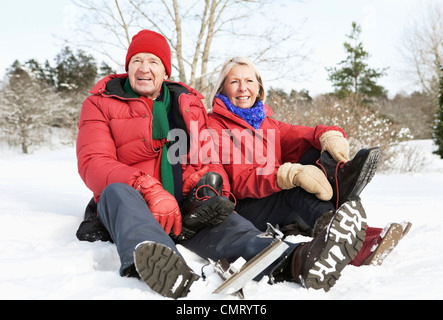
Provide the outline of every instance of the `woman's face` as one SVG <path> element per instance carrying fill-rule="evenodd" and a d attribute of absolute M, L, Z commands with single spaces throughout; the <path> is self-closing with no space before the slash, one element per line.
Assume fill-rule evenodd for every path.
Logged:
<path fill-rule="evenodd" d="M 259 93 L 260 87 L 256 77 L 255 73 L 249 66 L 245 65 L 237 65 L 232 67 L 226 78 L 224 83 L 222 92 L 230 101 L 233 105 L 241 108 L 246 109 L 251 108 L 255 104 L 257 97 Z"/>

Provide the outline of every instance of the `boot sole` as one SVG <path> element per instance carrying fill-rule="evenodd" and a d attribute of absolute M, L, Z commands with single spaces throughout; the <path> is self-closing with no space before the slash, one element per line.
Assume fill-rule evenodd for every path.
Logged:
<path fill-rule="evenodd" d="M 195 209 L 189 214 L 183 218 L 181 235 L 177 236 L 170 235 L 175 241 L 180 242 L 190 239 L 195 236 L 198 232 L 204 228 L 216 226 L 225 220 L 235 209 L 235 204 L 225 197 L 221 196 L 217 196 L 205 201 L 205 202 L 200 206 Z"/>
<path fill-rule="evenodd" d="M 328 227 L 327 240 L 325 247 L 309 271 L 304 282 L 305 288 L 324 289 L 327 293 L 339 278 L 342 271 L 355 257 L 362 246 L 365 237 L 367 225 L 366 220 L 366 214 L 360 202 L 358 201 L 349 201 L 344 204 L 338 209 L 336 214 Z"/>
<path fill-rule="evenodd" d="M 342 201 L 339 203 L 344 203 L 343 200 L 358 200 L 361 193 L 369 182 L 371 181 L 375 174 L 377 169 L 380 157 L 380 149 L 377 147 L 368 149 L 368 153 L 366 159 L 363 163 L 360 170 L 360 174 L 356 181 L 354 186 L 347 196 L 342 197 Z"/>
<path fill-rule="evenodd" d="M 194 229 L 201 229 L 205 227 L 212 226 L 216 225 L 224 221 L 234 210 L 235 204 L 225 197 L 221 196 L 217 196 L 205 201 L 202 205 L 201 205 L 194 209 L 190 214 L 183 218 L 183 223 L 186 227 Z"/>
<path fill-rule="evenodd" d="M 187 295 L 193 282 L 199 279 L 199 276 L 194 273 L 186 264 L 180 256 L 171 249 L 161 244 L 152 242 L 143 242 L 136 247 L 134 254 L 134 259 L 136 270 L 144 282 L 154 291 L 163 296 L 177 299 Z"/>

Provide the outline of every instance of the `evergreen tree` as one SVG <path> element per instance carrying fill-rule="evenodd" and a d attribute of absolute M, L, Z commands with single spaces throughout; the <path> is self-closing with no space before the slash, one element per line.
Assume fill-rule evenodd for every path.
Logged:
<path fill-rule="evenodd" d="M 369 68 L 366 61 L 369 57 L 369 53 L 364 50 L 362 42 L 359 40 L 361 32 L 361 28 L 356 22 L 352 22 L 352 33 L 346 36 L 350 41 L 344 43 L 344 47 L 347 54 L 347 58 L 339 63 L 339 67 L 327 68 L 329 75 L 328 80 L 332 82 L 336 93 L 341 99 L 347 96 L 351 93 L 359 94 L 365 97 L 375 97 L 385 95 L 387 91 L 381 86 L 376 84 L 376 80 L 385 74 L 386 69 L 380 70 Z"/>
<path fill-rule="evenodd" d="M 77 133 L 77 127 L 82 103 L 87 96 L 97 80 L 98 70 L 95 60 L 92 55 L 88 55 L 83 51 L 78 49 L 75 54 L 68 45 L 55 57 L 55 65 L 52 72 L 54 78 L 54 82 L 57 92 L 61 93 L 64 100 L 63 108 L 59 110 L 54 116 L 52 125 L 57 127 L 72 128 L 71 136 L 74 140 Z"/>
<path fill-rule="evenodd" d="M 436 121 L 433 134 L 434 136 L 434 141 L 438 148 L 435 152 L 435 154 L 438 154 L 443 160 L 443 76 L 441 76 L 440 80 L 439 93 L 438 106 L 436 116 Z M 441 71 L 443 71 L 443 64 L 441 67 Z"/>
<path fill-rule="evenodd" d="M 90 55 L 85 54 L 82 50 L 78 50 L 76 54 L 69 47 L 65 47 L 55 58 L 56 65 L 54 69 L 56 78 L 56 85 L 57 91 L 65 93 L 73 92 L 78 93 L 86 93 L 94 86 L 97 75 L 97 67 L 94 58 Z"/>
<path fill-rule="evenodd" d="M 114 69 L 105 62 L 103 61 L 100 67 L 99 75 L 100 77 L 104 77 L 113 74 L 117 73 L 116 72 Z"/>
<path fill-rule="evenodd" d="M 55 87 L 55 70 L 50 66 L 48 61 L 46 59 L 45 65 L 41 66 L 39 62 L 34 59 L 30 59 L 24 63 L 24 67 L 32 74 L 35 80 L 39 80 L 44 82 L 51 87 Z"/>

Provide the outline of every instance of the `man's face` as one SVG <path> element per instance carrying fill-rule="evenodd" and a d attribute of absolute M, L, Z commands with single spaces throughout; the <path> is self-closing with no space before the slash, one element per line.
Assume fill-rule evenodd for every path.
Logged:
<path fill-rule="evenodd" d="M 153 54 L 149 53 L 138 53 L 131 58 L 128 67 L 128 71 L 129 81 L 133 91 L 141 96 L 154 100 L 158 97 L 161 91 L 163 81 L 168 78 L 165 68 L 160 58 Z"/>

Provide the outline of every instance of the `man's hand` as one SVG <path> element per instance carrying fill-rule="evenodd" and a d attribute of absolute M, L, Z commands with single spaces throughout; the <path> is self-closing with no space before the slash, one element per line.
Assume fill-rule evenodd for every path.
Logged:
<path fill-rule="evenodd" d="M 182 226 L 182 219 L 178 204 L 175 198 L 168 192 L 164 189 L 162 185 L 157 179 L 150 176 L 140 176 L 133 185 L 142 195 L 153 215 L 168 235 L 172 229 L 174 234 L 178 236 L 180 234 Z"/>

